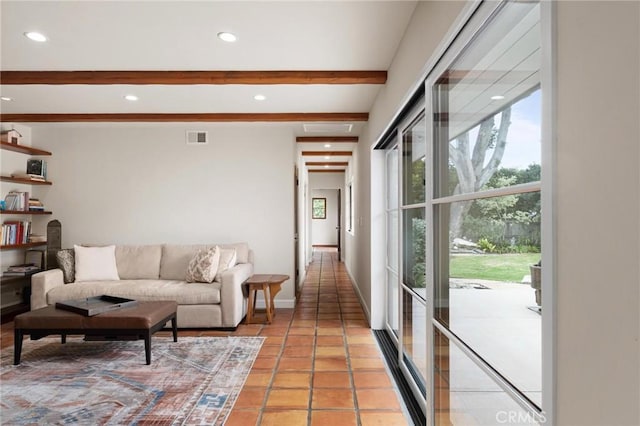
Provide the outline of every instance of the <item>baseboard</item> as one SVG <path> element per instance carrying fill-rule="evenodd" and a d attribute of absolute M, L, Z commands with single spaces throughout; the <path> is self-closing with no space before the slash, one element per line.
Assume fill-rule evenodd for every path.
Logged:
<path fill-rule="evenodd" d="M 360 302 L 362 308 L 366 317 L 368 325 L 371 325 L 371 315 L 368 307 L 364 300 L 356 281 L 353 277 L 346 264 L 345 265 L 345 269 L 350 279 L 355 292 Z"/>

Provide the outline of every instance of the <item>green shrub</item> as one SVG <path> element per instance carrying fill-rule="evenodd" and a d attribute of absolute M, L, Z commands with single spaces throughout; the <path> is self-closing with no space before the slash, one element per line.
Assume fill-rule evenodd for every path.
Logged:
<path fill-rule="evenodd" d="M 491 253 L 495 252 L 496 248 L 496 245 L 492 243 L 486 238 L 482 238 L 478 241 L 478 245 L 484 252 Z"/>

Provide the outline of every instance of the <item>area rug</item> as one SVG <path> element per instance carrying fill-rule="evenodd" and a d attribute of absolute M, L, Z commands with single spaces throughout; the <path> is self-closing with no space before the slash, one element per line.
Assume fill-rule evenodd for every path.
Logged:
<path fill-rule="evenodd" d="M 69 340 L 63 346 L 58 338 L 48 338 L 37 341 L 24 341 L 20 366 L 13 366 L 13 348 L 2 350 L 0 376 L 0 406 L 1 424 L 8 425 L 46 424 L 83 425 L 130 425 L 139 424 L 168 425 L 222 425 L 228 416 L 246 379 L 264 339 L 260 337 L 179 337 L 178 342 L 173 342 L 172 337 L 152 337 L 152 365 L 145 365 L 144 341 L 100 342 L 85 342 L 80 339 Z"/>

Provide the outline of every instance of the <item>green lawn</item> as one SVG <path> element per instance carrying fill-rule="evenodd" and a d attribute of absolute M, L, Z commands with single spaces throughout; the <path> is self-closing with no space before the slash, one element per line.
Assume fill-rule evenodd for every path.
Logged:
<path fill-rule="evenodd" d="M 450 265 L 450 276 L 456 278 L 471 278 L 510 282 L 520 282 L 525 275 L 530 275 L 529 266 L 536 263 L 540 260 L 541 253 L 526 253 L 522 254 L 489 254 L 467 255 L 452 255 Z"/>

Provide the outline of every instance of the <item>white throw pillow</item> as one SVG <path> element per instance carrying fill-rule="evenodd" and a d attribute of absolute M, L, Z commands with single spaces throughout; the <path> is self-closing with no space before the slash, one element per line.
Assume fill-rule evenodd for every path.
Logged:
<path fill-rule="evenodd" d="M 86 247 L 74 245 L 75 267 L 75 282 L 90 281 L 107 281 L 120 279 L 118 274 L 115 255 L 115 245 L 100 247 Z"/>
<path fill-rule="evenodd" d="M 226 249 L 218 247 L 220 252 L 220 259 L 219 264 L 215 278 L 215 281 L 221 282 L 222 278 L 222 273 L 236 265 L 237 253 L 235 248 Z"/>
<path fill-rule="evenodd" d="M 186 281 L 191 283 L 196 282 L 203 282 L 210 283 L 214 281 L 217 272 L 220 259 L 220 251 L 217 246 L 207 250 L 199 250 L 189 263 L 186 275 Z"/>

